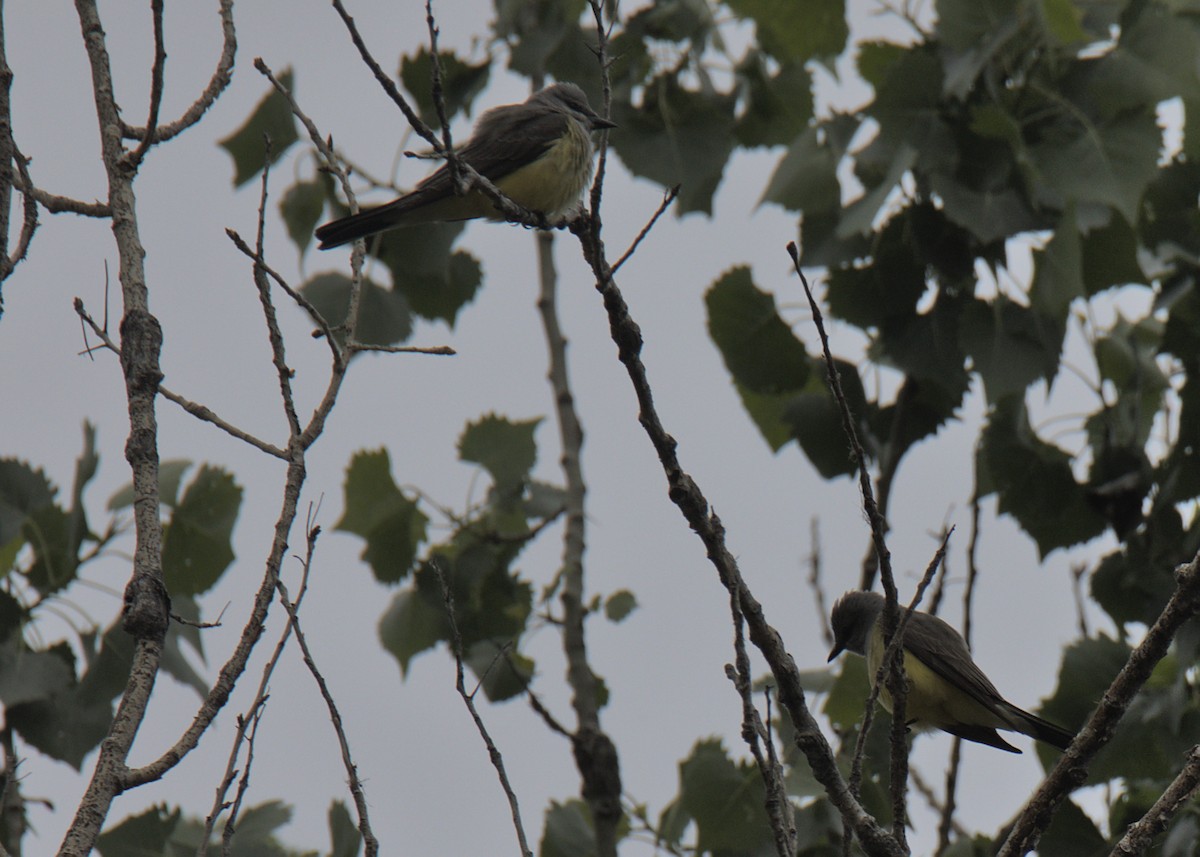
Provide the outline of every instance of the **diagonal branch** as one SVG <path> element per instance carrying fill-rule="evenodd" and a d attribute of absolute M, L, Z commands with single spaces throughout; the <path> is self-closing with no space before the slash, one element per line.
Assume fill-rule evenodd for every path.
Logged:
<path fill-rule="evenodd" d="M 1200 555 L 1176 569 L 1176 590 L 1142 641 L 1131 653 L 1125 665 L 1111 684 L 1089 720 L 1023 808 L 997 856 L 1014 857 L 1025 854 L 1034 848 L 1058 807 L 1070 792 L 1084 782 L 1091 759 L 1110 739 L 1133 698 L 1146 682 L 1154 668 L 1166 654 L 1175 635 L 1185 622 L 1200 612 Z"/>

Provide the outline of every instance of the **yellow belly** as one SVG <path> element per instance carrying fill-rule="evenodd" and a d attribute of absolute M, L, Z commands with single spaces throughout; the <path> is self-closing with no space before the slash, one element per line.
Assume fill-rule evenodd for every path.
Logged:
<path fill-rule="evenodd" d="M 507 196 L 525 209 L 544 214 L 550 221 L 562 217 L 574 207 L 590 182 L 593 167 L 592 158 L 593 151 L 589 133 L 577 122 L 572 120 L 567 123 L 568 131 L 538 159 L 499 179 L 494 184 Z M 505 216 L 483 192 L 474 190 L 463 196 L 452 196 L 415 208 L 399 222 L 455 221 L 482 217 L 502 221 Z"/>
<path fill-rule="evenodd" d="M 955 687 L 906 650 L 904 658 L 904 665 L 908 688 L 905 704 L 905 719 L 919 726 L 942 728 L 956 724 L 967 724 L 986 727 L 1007 729 L 1012 727 L 995 713 L 978 702 L 965 692 Z M 881 664 L 884 648 L 878 621 L 868 645 L 867 658 L 870 678 L 872 682 Z M 885 687 L 880 688 L 879 701 L 890 714 L 893 710 L 892 697 Z"/>

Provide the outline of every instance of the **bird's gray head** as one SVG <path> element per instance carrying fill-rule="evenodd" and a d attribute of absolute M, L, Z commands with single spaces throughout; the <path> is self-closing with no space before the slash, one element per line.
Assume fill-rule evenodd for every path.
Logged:
<path fill-rule="evenodd" d="M 885 601 L 882 595 L 872 592 L 852 591 L 843 595 L 835 604 L 831 613 L 831 624 L 834 637 L 834 644 L 827 661 L 831 661 L 845 649 L 861 655 L 866 655 L 867 642 L 872 628 L 883 608 Z"/>
<path fill-rule="evenodd" d="M 567 113 L 590 130 L 596 130 L 616 127 L 616 123 L 602 117 L 591 107 L 583 90 L 574 83 L 558 83 L 542 89 L 529 98 L 528 103 L 542 105 L 550 109 Z"/>

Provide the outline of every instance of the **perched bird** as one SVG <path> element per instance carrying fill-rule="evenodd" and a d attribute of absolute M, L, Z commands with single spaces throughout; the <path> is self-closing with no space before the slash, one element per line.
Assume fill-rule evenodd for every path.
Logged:
<path fill-rule="evenodd" d="M 965 739 L 1015 753 L 1022 752 L 1004 740 L 996 730 L 1017 731 L 1064 751 L 1075 736 L 1071 732 L 1021 709 L 1006 700 L 974 662 L 964 638 L 947 623 L 931 614 L 913 611 L 903 635 L 904 668 L 908 686 L 904 713 L 910 724 L 936 728 Z M 885 648 L 880 618 L 886 602 L 883 596 L 874 592 L 852 591 L 842 596 L 832 609 L 831 620 L 835 643 L 827 660 L 831 661 L 845 649 L 866 657 L 872 680 L 881 664 Z M 892 698 L 885 688 L 881 688 L 879 698 L 886 710 L 892 711 Z"/>
<path fill-rule="evenodd" d="M 544 214 L 549 220 L 563 215 L 577 203 L 591 179 L 593 167 L 592 131 L 615 127 L 615 123 L 596 114 L 581 88 L 571 83 L 557 83 L 539 91 L 522 103 L 495 107 L 482 114 L 468 142 L 456 151 L 458 156 L 520 206 Z M 382 231 L 413 224 L 478 218 L 503 219 L 503 215 L 486 195 L 476 188 L 461 196 L 456 195 L 449 167 L 446 163 L 409 193 L 391 202 L 321 225 L 315 233 L 322 249 L 330 249 Z"/>

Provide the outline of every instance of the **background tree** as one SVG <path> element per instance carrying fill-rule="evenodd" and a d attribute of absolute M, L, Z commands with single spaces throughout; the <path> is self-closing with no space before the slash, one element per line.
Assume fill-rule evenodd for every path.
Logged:
<path fill-rule="evenodd" d="M 517 795 L 523 783 L 562 777 L 561 800 L 545 815 L 543 854 L 610 853 L 622 837 L 652 838 L 671 849 L 761 853 L 790 845 L 786 830 L 773 837 L 765 809 L 774 784 L 738 759 L 740 751 L 702 737 L 680 765 L 675 797 L 647 798 L 632 781 L 661 783 L 671 761 L 649 764 L 642 743 L 659 744 L 663 733 L 703 736 L 708 726 L 680 734 L 660 698 L 685 693 L 668 667 L 675 640 L 686 643 L 685 663 L 712 664 L 713 694 L 727 694 L 731 705 L 716 722 L 732 740 L 737 698 L 720 686 L 717 666 L 729 657 L 715 647 L 709 660 L 696 629 L 721 596 L 664 502 L 640 506 L 646 497 L 662 497 L 626 390 L 596 364 L 599 358 L 574 364 L 583 370 L 569 387 L 558 321 L 552 312 L 556 283 L 550 236 L 536 238 L 542 339 L 550 344 L 551 405 L 506 397 L 510 417 L 490 415 L 496 387 L 542 390 L 522 358 L 533 329 L 489 323 L 467 330 L 471 300 L 511 287 L 496 305 L 516 304 L 522 279 L 511 267 L 523 234 L 511 228 L 458 225 L 395 232 L 371 247 L 366 281 L 347 274 L 344 255 L 304 278 L 304 299 L 324 322 L 323 339 L 300 348 L 314 313 L 284 307 L 274 273 L 285 258 L 279 238 L 247 240 L 229 253 L 241 267 L 237 313 L 201 288 L 182 295 L 156 283 L 178 281 L 196 256 L 201 232 L 180 224 L 244 222 L 256 201 L 245 193 L 227 218 L 183 206 L 175 192 L 162 201 L 168 217 L 147 216 L 130 193 L 202 108 L 186 109 L 197 91 L 218 95 L 232 57 L 229 20 L 187 99 L 162 84 L 163 54 L 146 45 L 171 45 L 172 18 L 150 29 L 162 12 L 108 27 L 143 53 L 142 86 L 150 92 L 149 134 L 122 123 L 117 104 L 132 112 L 125 95 L 114 103 L 103 84 L 96 105 L 107 203 L 52 197 L 36 168 L 22 177 L 19 157 L 7 177 L 44 208 L 112 218 L 122 294 L 122 353 L 134 427 L 128 452 L 137 488 L 110 501 L 111 524 L 90 527 L 84 490 L 97 474 L 98 447 L 90 428 L 68 498 L 34 464 L 5 459 L 0 542 L 12 570 L 5 609 L 4 705 L 9 770 L 31 747 L 42 756 L 94 768 L 89 753 L 107 731 L 112 740 L 92 772 L 93 792 L 104 792 L 107 776 L 125 777 L 122 787 L 154 779 L 175 756 L 159 756 L 192 715 L 165 716 L 133 774 L 121 773 L 121 742 L 133 739 L 111 701 L 123 691 L 123 712 L 151 691 L 138 664 L 161 667 L 210 699 L 209 710 L 224 698 L 179 644 L 202 656 L 221 632 L 199 630 L 162 619 L 158 555 L 172 606 L 183 618 L 226 593 L 241 614 L 220 639 L 222 675 L 232 685 L 285 558 L 301 543 L 291 521 L 306 471 L 313 501 L 342 481 L 327 469 L 346 462 L 343 507 L 335 528 L 354 534 L 379 585 L 393 589 L 390 605 L 381 609 L 378 595 L 353 602 L 348 556 L 331 558 L 334 580 L 319 585 L 327 543 L 353 552 L 349 539 L 309 534 L 300 625 L 323 629 L 324 652 L 357 670 L 324 668 L 335 699 L 367 701 L 359 715 L 367 733 L 387 723 L 381 746 L 401 746 L 404 732 L 446 750 L 443 771 L 465 743 L 466 721 L 448 744 L 421 737 L 431 717 L 396 718 L 378 696 L 379 664 L 371 665 L 364 645 L 346 646 L 356 629 L 378 621 L 383 646 L 415 680 L 414 656 L 442 642 L 460 652 L 488 696 L 496 701 L 533 692 L 542 716 L 511 713 L 515 705 L 483 709 L 484 721 L 521 718 L 541 725 L 561 760 L 548 778 L 542 753 L 527 744 L 505 753 Z M 905 565 L 924 564 L 933 550 L 921 544 L 956 497 L 975 512 L 961 526 L 955 563 L 966 554 L 965 615 L 976 587 L 994 581 L 1000 642 L 1012 643 L 1016 603 L 1042 600 L 1013 568 L 1024 561 L 1011 547 L 989 555 L 987 538 L 1005 527 L 989 514 L 994 508 L 1022 528 L 1040 555 L 1054 558 L 1072 546 L 1095 606 L 1079 606 L 1080 637 L 1066 651 L 1058 690 L 1043 713 L 1076 727 L 1174 592 L 1173 568 L 1194 555 L 1190 372 L 1195 359 L 1191 266 L 1195 263 L 1197 190 L 1189 172 L 1188 106 L 1196 101 L 1196 23 L 1189 14 L 1164 4 L 942 3 L 923 13 L 887 8 L 878 38 L 836 3 L 653 4 L 605 18 L 605 40 L 582 2 L 497 4 L 487 35 L 470 54 L 437 53 L 416 39 L 400 64 L 400 79 L 426 123 L 473 107 L 498 62 L 536 86 L 546 75 L 576 81 L 600 104 L 605 67 L 613 117 L 612 152 L 632 175 L 678 190 L 676 212 L 721 215 L 714 202 L 723 184 L 802 214 L 801 262 L 823 282 L 840 361 L 837 365 L 893 546 Z M 655 192 L 642 184 L 600 221 L 575 226 L 670 487 L 773 670 L 780 697 L 798 723 L 807 762 L 781 726 L 786 791 L 797 800 L 795 847 L 812 854 L 839 851 L 848 802 L 837 790 L 829 806 L 830 769 L 823 769 L 798 710 L 798 678 L 818 694 L 835 731 L 852 738 L 866 694 L 865 675 L 852 667 L 830 677 L 791 674 L 736 573 L 735 553 L 767 613 L 781 627 L 795 614 L 794 602 L 810 597 L 794 574 L 777 590 L 755 569 L 773 565 L 731 546 L 673 459 L 674 447 L 649 416 L 644 368 L 685 467 L 696 471 L 709 501 L 721 507 L 732 543 L 780 542 L 791 563 L 814 547 L 795 535 L 795 504 L 800 493 L 825 497 L 814 508 L 858 524 L 848 492 L 796 491 L 795 473 L 775 503 L 785 514 L 763 522 L 761 488 L 749 513 L 728 515 L 721 488 L 778 468 L 745 438 L 733 445 L 725 419 L 717 432 L 707 426 L 715 412 L 731 414 L 730 400 L 701 398 L 701 408 L 675 392 L 692 390 L 700 377 L 719 389 L 721 375 L 675 339 L 688 326 L 683 282 L 710 282 L 704 300 L 709 330 L 749 417 L 772 451 L 799 448 L 828 479 L 853 472 L 835 403 L 802 315 L 755 285 L 762 272 L 783 270 L 784 227 L 744 258 L 754 261 L 754 273 L 731 248 L 752 247 L 695 218 L 660 222 L 618 276 L 641 323 L 647 367 L 643 367 L 598 241 L 628 245 L 655 211 Z M 1115 733 L 1089 732 L 1084 739 L 1111 740 L 1086 770 L 1109 795 L 1061 807 L 1043 838 L 1044 853 L 1094 853 L 1126 831 L 1185 765 L 1195 701 L 1193 622 L 1186 625 Z M 346 190 L 366 184 L 395 192 L 366 162 L 342 127 L 379 136 L 380 116 L 396 122 L 383 137 L 398 138 L 404 125 L 366 76 L 340 31 L 346 76 L 341 67 L 320 70 L 343 93 L 345 116 L 317 122 L 314 150 L 332 130 L 339 150 L 356 168 L 349 185 L 315 170 L 286 96 L 307 86 L 302 50 L 277 50 L 297 69 L 284 75 L 238 133 L 223 135 L 240 183 L 259 192 L 266 130 L 270 159 L 293 158 L 297 179 L 280 194 L 283 223 L 305 263 L 312 226 L 341 209 Z M 156 327 L 145 302 L 161 288 L 169 312 L 211 319 L 187 342 L 188 324 L 161 324 L 167 357 L 174 341 L 184 339 L 166 371 L 212 411 L 190 410 L 230 434 L 237 442 L 219 449 L 227 468 L 168 462 L 153 474 L 158 453 L 149 424 L 157 369 Z M 201 828 L 170 806 L 119 823 L 106 806 L 89 805 L 77 817 L 67 846 L 85 849 L 106 816 L 110 831 L 101 843 L 106 854 L 136 844 L 200 842 Z M 289 461 L 282 520 L 273 543 L 250 541 L 250 555 L 267 557 L 255 608 L 250 611 L 246 574 L 236 584 L 228 574 L 243 491 L 252 493 L 247 509 L 278 493 L 279 473 L 244 451 Z M 302 735 L 271 727 L 273 708 L 326 710 L 314 692 L 264 700 L 267 682 L 240 681 L 235 703 L 261 757 Z M 449 454 L 448 438 L 458 436 L 458 457 L 481 467 L 489 486 L 452 510 L 432 485 L 447 485 L 445 474 L 420 475 L 420 455 L 393 461 L 399 443 L 410 446 L 438 438 L 424 457 Z M 454 358 L 465 370 L 413 368 L 431 358 L 357 358 L 353 354 L 421 336 L 423 319 L 455 327 L 455 347 L 488 356 Z M 954 823 L 958 747 L 933 801 L 941 819 L 918 823 L 919 850 L 972 853 L 987 846 Z M 637 637 L 636 622 L 609 633 L 586 616 L 604 610 L 612 621 L 627 615 L 676 563 L 689 567 L 669 581 L 685 586 L 660 603 L 643 638 L 657 657 L 601 661 Z M 242 357 L 227 356 L 229 333 L 250 313 L 240 301 L 262 295 L 270 332 L 275 374 L 252 381 Z M 259 417 L 216 422 L 235 393 L 284 389 L 288 442 L 272 441 Z M 322 464 L 298 457 L 326 426 L 324 412 L 339 391 L 370 400 Z M 484 382 L 453 429 L 404 431 L 415 413 L 458 410 L 447 401 L 445 373 L 462 371 Z M 272 841 L 287 809 L 269 801 L 245 810 L 233 845 L 252 853 L 279 846 Z M 93 620 L 82 587 L 109 572 L 121 587 L 130 578 L 124 628 Z M 886 795 L 886 726 L 873 730 L 862 801 L 885 825 L 891 823 Z M 393 789 L 357 804 L 357 819 L 341 803 L 329 811 L 334 853 L 351 853 L 370 805 L 404 804 Z M 581 310 L 575 325 L 564 325 L 614 371 L 598 300 L 563 291 Z M 850 61 L 873 93 L 861 107 L 826 108 L 828 89 L 812 80 L 835 66 L 848 78 Z M 158 221 L 186 239 L 172 245 L 165 230 L 158 235 L 168 266 L 143 269 L 137 227 Z M 5 792 L 10 847 L 22 840 L 30 790 L 10 776 Z M 838 527 L 822 568 L 847 567 L 866 532 Z M 79 4 L 94 81 L 104 81 L 104 48 L 87 4 Z M 40 246 L 50 246 L 50 227 L 29 242 L 33 256 L 7 283 L 6 298 L 26 282 L 46 282 L 35 267 Z M 589 391 L 604 391 L 579 472 L 573 399 L 586 429 Z M 1161 842 L 1165 854 L 1187 848 L 1195 836 L 1195 817 L 1184 812 Z M 916 772 L 941 774 L 943 741 L 917 739 Z M 604 509 L 640 504 L 614 528 L 622 549 L 603 548 Z M 956 798 L 994 800 L 991 774 L 972 789 L 969 754 Z M 186 759 L 162 785 L 139 790 L 167 794 L 173 779 L 200 779 L 211 790 L 219 776 L 196 776 Z M 199 437 L 193 416 L 160 417 L 189 447 Z M 1161 643 L 1195 610 L 1195 595 L 1174 602 Z M 618 701 L 638 683 L 654 688 L 649 709 L 624 708 Z M 892 844 L 862 820 L 858 832 L 871 853 L 892 853 Z M 500 794 L 492 782 L 457 783 L 446 793 L 460 801 L 464 794 Z M 1066 640 L 1069 615 L 1062 609 L 1044 616 L 1054 640 Z M 761 159 L 729 160 L 738 151 L 762 148 L 778 163 L 768 179 Z M 104 338 L 98 288 L 83 308 L 96 320 L 91 335 Z M 610 734 L 621 758 L 624 815 L 618 807 Z M 575 252 L 556 255 L 563 278 L 584 271 Z M 1031 660 L 1051 661 L 1045 644 L 1019 653 L 1023 678 Z M 164 546 L 156 547 L 158 495 L 167 509 Z M 827 590 L 851 586 L 852 577 L 824 570 Z M 22 142 L 19 97 L 6 150 Z M 560 474 L 548 465 L 557 434 L 566 466 Z M 345 672 L 362 674 L 362 692 L 336 685 Z M 297 630 L 275 608 L 278 640 Z M 981 826 L 990 831 L 1015 810 L 1017 800 Z M 941 578 L 931 601 L 959 584 L 955 576 Z M 724 273 L 705 275 L 707 252 L 719 258 Z M 870 583 L 878 573 L 869 552 L 860 582 Z M 900 462 L 910 456 L 911 488 L 898 478 Z M 421 373 L 438 392 L 396 377 Z M 357 300 L 359 326 L 339 327 Z M 1114 634 L 1090 630 L 1098 616 L 1111 623 Z M 958 478 L 958 491 L 940 486 L 942 472 Z M 64 609 L 87 611 L 83 621 L 64 619 Z M 422 694 L 413 681 L 395 699 Z M 184 804 L 188 816 L 204 816 L 202 805 Z M 609 184 L 602 213 L 619 197 Z M 100 613 L 112 616 L 118 604 L 106 599 Z M 776 272 L 779 293 L 795 286 Z M 590 506 L 583 506 L 583 477 L 588 476 Z M 634 574 L 606 574 L 614 566 L 632 567 Z"/>

